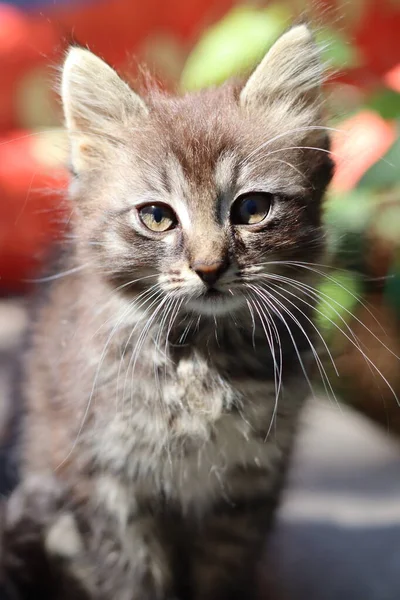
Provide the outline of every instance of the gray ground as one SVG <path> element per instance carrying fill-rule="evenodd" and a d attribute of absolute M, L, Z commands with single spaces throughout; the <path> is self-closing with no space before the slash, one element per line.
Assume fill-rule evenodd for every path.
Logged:
<path fill-rule="evenodd" d="M 277 557 L 279 580 L 286 583 L 287 597 L 291 600 L 398 600 L 400 596 L 400 446 L 357 414 L 321 402 L 311 404 L 307 413 L 289 486 L 281 511 L 273 549 Z"/>
<path fill-rule="evenodd" d="M 279 515 L 278 526 L 270 549 L 275 561 L 274 569 L 283 592 L 283 600 L 400 600 L 400 447 L 384 433 L 356 414 L 321 401 L 312 401 L 303 419 L 303 426 L 287 492 Z M 24 325 L 25 315 L 20 306 L 14 302 L 0 303 L 0 432 L 7 415 L 8 399 L 7 389 L 12 353 Z"/>

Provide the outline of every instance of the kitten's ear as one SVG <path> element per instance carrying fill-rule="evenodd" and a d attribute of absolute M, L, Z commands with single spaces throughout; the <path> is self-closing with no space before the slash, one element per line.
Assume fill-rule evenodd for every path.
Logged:
<path fill-rule="evenodd" d="M 240 96 L 241 105 L 250 109 L 255 109 L 259 110 L 270 105 L 279 100 L 293 106 L 298 102 L 303 107 L 318 104 L 320 97 L 320 90 L 323 77 L 323 70 L 319 50 L 314 41 L 311 32 L 305 24 L 294 27 L 281 36 L 270 49 L 248 80 L 243 89 Z"/>
<path fill-rule="evenodd" d="M 74 171 L 78 173 L 90 164 L 95 157 L 100 157 L 101 152 L 108 140 L 116 139 L 123 131 L 124 126 L 134 117 L 139 121 L 146 118 L 148 110 L 143 100 L 136 94 L 130 88 L 109 65 L 87 50 L 72 46 L 68 53 L 62 70 L 61 93 L 66 126 L 71 140 L 72 164 Z"/>

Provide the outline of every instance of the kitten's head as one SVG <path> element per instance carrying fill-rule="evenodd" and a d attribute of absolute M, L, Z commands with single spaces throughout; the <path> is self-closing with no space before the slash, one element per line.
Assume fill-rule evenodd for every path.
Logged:
<path fill-rule="evenodd" d="M 306 26 L 301 25 L 290 30 L 279 39 L 245 83 L 230 82 L 220 87 L 176 98 L 154 90 L 141 98 L 105 63 L 86 50 L 72 47 L 67 57 L 62 76 L 62 93 L 66 122 L 71 142 L 71 159 L 74 176 L 71 189 L 77 203 L 77 227 L 81 243 L 89 247 L 94 261 L 103 268 L 106 277 L 121 282 L 121 292 L 146 293 L 156 289 L 166 298 L 176 298 L 186 311 L 211 315 L 228 313 L 243 306 L 252 283 L 280 273 L 284 264 L 293 261 L 314 261 L 323 248 L 323 232 L 321 226 L 321 199 L 332 174 L 328 138 L 321 116 L 321 87 L 322 71 L 318 51 Z"/>

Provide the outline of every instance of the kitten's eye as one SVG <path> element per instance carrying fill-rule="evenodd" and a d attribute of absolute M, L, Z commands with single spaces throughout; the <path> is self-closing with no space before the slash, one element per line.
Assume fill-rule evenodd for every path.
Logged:
<path fill-rule="evenodd" d="M 233 224 L 238 225 L 253 225 L 261 223 L 267 216 L 271 209 L 273 197 L 272 194 L 266 193 L 257 192 L 253 193 L 249 193 L 239 197 L 232 206 L 231 219 Z"/>
<path fill-rule="evenodd" d="M 156 232 L 165 232 L 175 227 L 177 223 L 177 219 L 175 214 L 172 209 L 165 205 L 156 204 L 152 205 L 147 205 L 140 208 L 138 212 L 141 222 L 150 230 Z"/>

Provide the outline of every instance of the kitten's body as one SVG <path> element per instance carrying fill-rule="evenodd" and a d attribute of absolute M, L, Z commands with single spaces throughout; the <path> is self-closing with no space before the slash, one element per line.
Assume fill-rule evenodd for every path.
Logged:
<path fill-rule="evenodd" d="M 279 93 L 279 80 L 286 63 L 277 50 L 268 61 L 277 78 L 267 89 L 267 107 L 254 73 L 242 92 L 235 85 L 177 100 L 154 94 L 143 103 L 107 70 L 102 74 L 119 92 L 105 110 L 98 112 L 94 138 L 85 131 L 98 98 L 82 96 L 82 80 L 91 73 L 76 63 L 69 65 L 71 82 L 64 90 L 67 123 L 73 133 L 72 158 L 78 175 L 71 193 L 80 204 L 72 226 L 77 239 L 65 266 L 72 274 L 55 281 L 35 325 L 26 384 L 27 412 L 21 474 L 28 488 L 31 477 L 55 477 L 63 489 L 64 502 L 56 502 L 57 511 L 47 511 L 43 523 L 46 549 L 69 563 L 69 571 L 96 600 L 163 600 L 171 597 L 216 600 L 253 597 L 255 570 L 283 481 L 299 413 L 308 390 L 307 377 L 313 328 L 310 318 L 314 298 L 308 297 L 297 312 L 290 308 L 293 298 L 275 287 L 273 305 L 267 289 L 257 287 L 257 279 L 267 272 L 289 274 L 276 260 L 312 260 L 321 253 L 320 201 L 331 174 L 326 135 L 313 121 L 319 113 L 317 95 L 313 98 L 315 63 L 308 75 L 289 68 L 298 85 L 293 97 Z M 237 227 L 229 223 L 233 200 L 254 190 L 276 195 L 268 225 Z M 150 200 L 173 206 L 180 228 L 162 235 L 142 231 L 142 224 L 130 221 L 133 207 Z M 316 59 L 309 33 L 302 27 L 287 35 L 289 53 L 298 44 L 311 54 L 304 61 Z M 66 511 L 73 514 L 83 536 L 75 536 L 65 552 L 63 534 L 72 529 Z M 203 282 L 218 263 L 217 293 L 206 292 Z M 267 139 L 270 159 L 260 161 L 257 152 Z M 115 113 L 117 103 L 124 103 L 123 122 L 122 129 Z M 73 106 L 73 94 L 81 95 L 78 112 Z"/>

